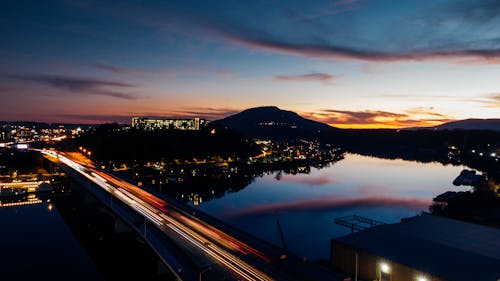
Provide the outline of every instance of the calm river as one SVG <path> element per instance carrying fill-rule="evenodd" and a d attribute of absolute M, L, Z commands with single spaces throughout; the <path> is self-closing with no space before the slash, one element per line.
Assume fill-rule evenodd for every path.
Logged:
<path fill-rule="evenodd" d="M 412 216 L 428 210 L 432 198 L 448 190 L 464 190 L 468 188 L 452 186 L 452 180 L 466 167 L 446 165 L 439 163 L 423 163 L 401 160 L 390 160 L 351 154 L 347 154 L 345 159 L 323 169 L 311 169 L 310 174 L 282 175 L 278 178 L 276 173 L 259 178 L 241 191 L 230 193 L 197 206 L 198 208 L 235 226 L 279 246 L 282 245 L 277 225 L 278 219 L 284 234 L 284 241 L 288 249 L 297 254 L 313 260 L 329 258 L 330 239 L 351 233 L 349 229 L 334 223 L 334 218 L 356 214 L 388 223 L 398 222 L 402 218 Z"/>

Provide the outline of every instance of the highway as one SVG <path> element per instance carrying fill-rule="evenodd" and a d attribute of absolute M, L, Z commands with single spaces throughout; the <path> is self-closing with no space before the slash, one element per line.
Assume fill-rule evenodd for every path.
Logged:
<path fill-rule="evenodd" d="M 170 205 L 159 197 L 153 195 L 138 187 L 99 169 L 89 161 L 84 161 L 75 158 L 68 154 L 49 150 L 37 150 L 45 155 L 68 166 L 135 210 L 167 235 L 175 234 L 182 240 L 213 260 L 214 264 L 232 273 L 230 277 L 236 280 L 275 280 L 270 275 L 263 272 L 261 268 L 272 268 L 272 259 L 246 244 L 189 214 Z M 254 264 L 264 265 L 257 268 Z M 247 263 L 247 257 L 253 264 Z"/>

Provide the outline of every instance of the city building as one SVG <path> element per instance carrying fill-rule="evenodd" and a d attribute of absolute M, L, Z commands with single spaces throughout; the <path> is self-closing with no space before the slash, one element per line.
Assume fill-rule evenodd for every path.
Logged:
<path fill-rule="evenodd" d="M 345 236 L 331 240 L 331 262 L 334 267 L 353 276 L 350 280 L 409 281 L 434 281 L 451 280 L 456 281 L 485 280 L 500 281 L 500 229 L 483 226 L 431 215 L 425 214 L 420 216 L 402 220 L 400 223 L 378 226 Z"/>
<path fill-rule="evenodd" d="M 163 119 L 153 118 L 137 117 L 133 117 L 131 122 L 132 128 L 145 130 L 149 131 L 160 130 L 174 129 L 179 130 L 199 130 L 207 125 L 209 121 L 201 118 L 185 119 Z"/>
<path fill-rule="evenodd" d="M 86 125 L 83 128 L 75 124 L 61 125 L 51 125 L 42 123 L 34 124 L 31 122 L 14 122 L 14 124 L 4 123 L 0 125 L 0 147 L 6 145 L 11 142 L 16 143 L 20 142 L 43 141 L 59 141 L 63 139 L 76 137 L 93 128 L 93 125 Z"/>

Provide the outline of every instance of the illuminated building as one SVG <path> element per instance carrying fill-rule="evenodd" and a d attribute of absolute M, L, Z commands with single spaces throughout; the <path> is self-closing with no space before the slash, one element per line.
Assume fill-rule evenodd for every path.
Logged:
<path fill-rule="evenodd" d="M 133 117 L 131 124 L 132 128 L 146 130 L 146 131 L 163 130 L 173 129 L 178 130 L 199 130 L 207 125 L 209 121 L 201 118 L 185 119 L 163 119 L 151 118 L 137 117 Z"/>
<path fill-rule="evenodd" d="M 406 280 L 413 281 L 438 281 L 451 280 L 456 281 L 487 280 L 499 280 L 500 273 L 500 229 L 493 228 L 426 214 L 404 220 L 400 223 L 376 226 L 362 231 L 331 240 L 331 262 L 334 267 L 353 276 L 352 280 L 367 280 L 390 281 Z"/>

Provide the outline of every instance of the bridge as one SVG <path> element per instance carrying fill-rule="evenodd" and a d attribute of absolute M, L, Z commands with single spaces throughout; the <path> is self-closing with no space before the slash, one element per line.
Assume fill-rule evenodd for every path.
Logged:
<path fill-rule="evenodd" d="M 149 192 L 98 168 L 89 159 L 76 157 L 72 154 L 50 150 L 37 150 L 51 161 L 57 164 L 70 176 L 78 182 L 141 235 L 174 274 L 178 280 L 342 280 L 338 275 L 318 265 L 306 261 L 273 245 L 231 227 L 210 216 L 190 207 L 163 196 Z"/>

